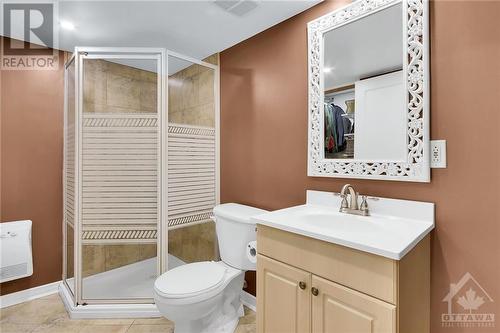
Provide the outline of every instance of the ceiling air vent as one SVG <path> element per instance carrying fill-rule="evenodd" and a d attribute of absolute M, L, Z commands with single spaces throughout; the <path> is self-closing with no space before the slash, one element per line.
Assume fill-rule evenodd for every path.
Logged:
<path fill-rule="evenodd" d="M 258 4 L 257 1 L 251 0 L 215 0 L 214 3 L 221 8 L 228 12 L 238 16 L 243 16 L 257 7 Z"/>

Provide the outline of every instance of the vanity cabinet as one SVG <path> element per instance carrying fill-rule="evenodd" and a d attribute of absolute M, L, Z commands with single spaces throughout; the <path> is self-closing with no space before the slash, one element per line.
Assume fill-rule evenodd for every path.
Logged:
<path fill-rule="evenodd" d="M 305 271 L 258 254 L 257 266 L 258 264 L 259 279 L 258 283 L 259 289 L 258 293 L 264 296 L 266 302 L 258 303 L 259 311 L 263 311 L 266 315 L 262 319 L 266 318 L 259 323 L 259 332 L 287 332 L 291 333 L 310 332 L 311 318 L 310 314 L 311 302 L 309 287 L 311 284 L 311 274 Z"/>
<path fill-rule="evenodd" d="M 392 304 L 388 303 L 333 282 L 313 275 L 312 278 L 312 288 L 317 291 L 317 295 L 313 294 L 312 301 L 312 332 L 337 333 L 346 333 L 350 332 L 363 333 L 371 333 L 396 332 L 396 307 Z"/>
<path fill-rule="evenodd" d="M 430 280 L 430 252 L 428 236 L 421 241 L 405 256 L 399 261 L 262 225 L 258 225 L 257 296 L 257 332 L 262 333 L 305 333 L 309 332 L 320 333 L 422 333 L 429 332 Z"/>

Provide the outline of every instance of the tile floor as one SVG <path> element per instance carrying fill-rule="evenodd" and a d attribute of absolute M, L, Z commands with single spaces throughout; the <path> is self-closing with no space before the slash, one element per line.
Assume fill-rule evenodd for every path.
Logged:
<path fill-rule="evenodd" d="M 0 333 L 42 333 L 147 333 L 169 333 L 173 332 L 173 323 L 164 318 L 146 319 L 98 319 L 94 320 L 90 319 L 83 319 L 73 320 L 68 317 L 63 304 L 58 294 L 49 296 L 24 303 L 5 308 L 0 310 Z M 255 312 L 245 307 L 245 316 L 241 318 L 235 333 L 255 333 L 256 329 L 255 322 Z"/>

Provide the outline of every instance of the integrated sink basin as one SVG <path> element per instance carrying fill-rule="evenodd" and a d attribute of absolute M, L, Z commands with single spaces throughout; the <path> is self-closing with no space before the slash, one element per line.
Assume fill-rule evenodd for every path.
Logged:
<path fill-rule="evenodd" d="M 296 225 L 303 223 L 311 227 L 321 229 L 334 229 L 338 232 L 352 233 L 367 232 L 367 233 L 376 232 L 380 226 L 375 223 L 366 223 L 367 221 L 366 217 L 345 214 L 337 212 L 330 207 L 311 205 L 303 205 L 290 208 L 285 214 L 290 214 L 293 208 L 293 214 L 294 216 L 289 219 L 294 220 Z M 281 213 L 285 213 L 283 209 Z"/>
<path fill-rule="evenodd" d="M 305 205 L 296 206 L 256 216 L 252 218 L 259 224 L 344 246 L 386 257 L 398 261 L 434 228 L 434 203 L 379 198 L 368 199 L 370 207 L 370 216 L 359 216 L 339 212 L 340 202 L 340 197 L 334 193 L 314 191 L 307 191 L 307 201 Z"/>

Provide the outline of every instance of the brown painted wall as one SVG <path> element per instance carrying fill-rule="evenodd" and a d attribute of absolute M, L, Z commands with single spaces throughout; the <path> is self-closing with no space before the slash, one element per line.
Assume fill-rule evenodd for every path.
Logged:
<path fill-rule="evenodd" d="M 358 180 L 348 180 L 362 193 L 377 196 L 436 202 L 436 229 L 432 235 L 432 332 L 472 332 L 468 330 L 440 328 L 440 314 L 446 311 L 446 304 L 442 302 L 449 289 L 449 284 L 458 281 L 465 272 L 470 272 L 489 293 L 496 303 L 485 305 L 480 310 L 495 311 L 500 318 L 500 212 L 498 208 L 500 201 L 500 110 L 498 97 L 500 93 L 500 26 L 498 22 L 500 2 L 458 1 L 431 2 L 431 138 L 447 140 L 448 169 L 432 170 L 432 182 L 428 184 Z M 306 189 L 338 191 L 347 180 L 337 179 L 312 178 L 306 176 L 307 138 L 307 55 L 306 22 L 341 6 L 341 1 L 327 1 L 221 53 L 221 196 L 223 202 L 238 202 L 268 209 L 276 209 L 304 203 Z"/>
<path fill-rule="evenodd" d="M 14 220 L 29 219 L 33 220 L 32 239 L 34 262 L 34 274 L 30 277 L 1 284 L 0 293 L 5 294 L 60 280 L 62 269 L 62 163 L 63 129 L 63 66 L 61 62 L 58 70 L 36 70 L 0 71 L 1 89 L 1 108 L 0 112 L 1 122 L 1 183 L 0 221 L 5 222 Z M 63 57 L 62 51 L 60 57 L 61 61 Z"/>

